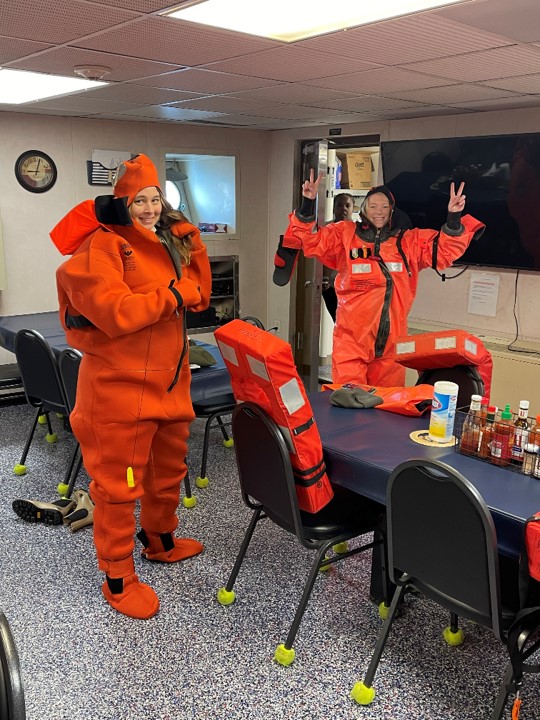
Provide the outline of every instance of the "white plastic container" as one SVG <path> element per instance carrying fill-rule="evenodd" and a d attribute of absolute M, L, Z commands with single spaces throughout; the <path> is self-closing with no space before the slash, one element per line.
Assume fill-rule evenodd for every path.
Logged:
<path fill-rule="evenodd" d="M 455 383 L 447 381 L 439 381 L 434 384 L 434 393 L 431 412 L 429 428 L 429 438 L 436 442 L 444 443 L 448 442 L 452 439 L 455 420 L 455 415 L 459 386 Z"/>

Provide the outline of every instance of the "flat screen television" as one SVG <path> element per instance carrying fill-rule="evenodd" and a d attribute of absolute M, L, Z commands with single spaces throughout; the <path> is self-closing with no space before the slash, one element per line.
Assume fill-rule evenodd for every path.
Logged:
<path fill-rule="evenodd" d="M 485 223 L 486 229 L 481 239 L 472 242 L 468 249 L 454 264 L 533 270 L 540 270 L 540 133 L 491 136 L 447 138 L 382 142 L 381 146 L 382 166 L 384 181 L 396 198 L 396 205 L 410 216 L 414 227 L 439 229 L 446 220 L 450 183 L 465 183 L 466 207 L 464 211 Z"/>

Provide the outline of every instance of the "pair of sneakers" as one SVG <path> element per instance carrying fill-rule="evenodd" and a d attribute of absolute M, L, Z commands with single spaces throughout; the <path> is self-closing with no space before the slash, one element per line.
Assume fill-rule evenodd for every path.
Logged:
<path fill-rule="evenodd" d="M 17 516 L 28 522 L 41 522 L 48 525 L 68 525 L 73 532 L 93 523 L 93 515 L 94 505 L 88 493 L 84 490 L 79 489 L 74 491 L 71 498 L 61 498 L 50 503 L 27 499 L 17 499 L 13 501 L 12 507 Z"/>

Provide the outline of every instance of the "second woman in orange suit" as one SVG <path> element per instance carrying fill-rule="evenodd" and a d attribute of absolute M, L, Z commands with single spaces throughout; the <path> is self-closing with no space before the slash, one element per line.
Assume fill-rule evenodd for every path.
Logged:
<path fill-rule="evenodd" d="M 207 252 L 196 227 L 168 205 L 161 192 L 156 168 L 146 156 L 140 155 L 120 166 L 113 194 L 129 208 L 128 224 L 104 224 L 97 221 L 89 233 L 89 222 L 81 222 L 76 207 L 50 233 L 57 244 L 81 244 L 70 259 L 58 268 L 57 279 L 61 316 L 69 343 L 83 352 L 75 407 L 69 421 L 81 446 L 84 463 L 91 478 L 90 491 L 94 504 L 94 540 L 99 567 L 106 575 L 102 590 L 107 602 L 120 613 L 137 618 L 149 618 L 159 611 L 159 599 L 151 587 L 140 581 L 135 571 L 133 555 L 136 526 L 136 501 L 140 501 L 140 538 L 143 546 L 142 555 L 146 560 L 171 563 L 194 556 L 203 551 L 203 545 L 195 540 L 175 537 L 181 479 L 186 475 L 187 438 L 194 415 L 190 397 L 190 376 L 185 311 L 202 311 L 210 303 L 211 275 Z"/>

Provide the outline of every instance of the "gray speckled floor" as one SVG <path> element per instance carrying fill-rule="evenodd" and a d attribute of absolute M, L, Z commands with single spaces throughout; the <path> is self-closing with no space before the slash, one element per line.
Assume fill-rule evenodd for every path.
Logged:
<path fill-rule="evenodd" d="M 210 488 L 197 490 L 198 504 L 192 509 L 179 508 L 180 530 L 205 542 L 206 552 L 194 560 L 174 565 L 153 564 L 136 559 L 138 574 L 158 592 L 161 602 L 160 614 L 148 621 L 131 620 L 110 609 L 100 593 L 102 578 L 96 567 L 90 527 L 71 534 L 68 528 L 28 524 L 15 516 L 10 503 L 17 497 L 53 499 L 72 440 L 55 419 L 61 438 L 55 446 L 37 438 L 29 456 L 27 476 L 16 478 L 11 469 L 18 459 L 32 411 L 25 406 L 0 408 L 0 486 L 1 566 L 0 606 L 9 620 L 20 658 L 29 720 L 238 720 L 251 719 L 368 720 L 478 720 L 488 718 L 506 662 L 505 653 L 487 630 L 465 623 L 467 640 L 460 648 L 448 648 L 440 635 L 447 618 L 441 610 L 417 597 L 409 597 L 394 629 L 376 679 L 377 699 L 368 709 L 355 705 L 347 695 L 367 666 L 380 625 L 377 611 L 367 598 L 371 557 L 365 553 L 338 565 L 319 577 L 295 644 L 297 661 L 286 669 L 271 660 L 276 644 L 284 641 L 312 555 L 268 522 L 258 531 L 237 582 L 237 603 L 225 609 L 215 601 L 215 592 L 227 579 L 249 516 L 240 499 L 234 467 L 234 450 L 224 448 L 215 433 L 209 463 Z M 540 677 L 526 677 L 522 720 L 540 719 Z M 190 475 L 197 476 L 204 423 L 196 421 L 191 435 Z"/>

